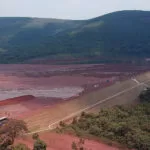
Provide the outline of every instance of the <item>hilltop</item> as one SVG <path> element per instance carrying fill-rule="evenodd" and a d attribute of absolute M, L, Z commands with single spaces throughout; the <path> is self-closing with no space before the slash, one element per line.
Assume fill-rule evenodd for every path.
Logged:
<path fill-rule="evenodd" d="M 46 59 L 46 62 L 54 60 L 55 61 L 59 60 L 61 64 L 64 60 L 70 63 L 89 63 L 112 62 L 129 62 L 133 60 L 142 60 L 150 57 L 150 49 L 149 51 L 150 43 L 150 11 L 119 11 L 95 18 L 87 20 L 67 20 L 55 19 L 33 18 L 25 18 L 19 17 L 13 18 L 9 17 L 5 18 L 0 18 L 0 63 L 20 63 L 33 62 L 37 63 L 39 60 L 43 63 Z"/>

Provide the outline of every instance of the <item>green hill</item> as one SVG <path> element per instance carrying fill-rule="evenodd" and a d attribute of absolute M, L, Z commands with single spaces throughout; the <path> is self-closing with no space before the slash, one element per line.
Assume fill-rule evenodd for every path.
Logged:
<path fill-rule="evenodd" d="M 121 11 L 108 14 L 103 16 L 88 20 L 84 20 L 80 21 L 76 20 L 45 19 L 39 18 L 0 18 L 0 63 L 13 63 L 28 62 L 29 60 L 42 58 L 43 59 L 54 60 L 52 59 L 61 60 L 65 59 L 72 60 L 70 59 L 78 60 L 78 62 L 97 62 L 126 61 L 134 59 L 136 60 L 150 57 L 150 11 Z"/>

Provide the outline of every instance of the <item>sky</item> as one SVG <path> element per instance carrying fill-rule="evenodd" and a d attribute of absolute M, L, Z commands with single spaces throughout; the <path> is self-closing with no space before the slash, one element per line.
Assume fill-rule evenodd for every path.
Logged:
<path fill-rule="evenodd" d="M 150 10 L 150 0 L 0 0 L 0 17 L 10 17 L 14 16 L 25 17 L 30 17 L 49 18 L 70 19 L 87 19 L 103 15 L 104 14 L 116 11 L 123 10 Z"/>

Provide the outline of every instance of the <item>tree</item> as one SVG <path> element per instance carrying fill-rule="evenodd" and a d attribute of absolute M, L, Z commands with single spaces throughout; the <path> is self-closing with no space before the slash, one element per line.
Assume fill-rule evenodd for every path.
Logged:
<path fill-rule="evenodd" d="M 62 121 L 61 120 L 59 124 L 61 127 L 65 127 L 66 124 Z"/>
<path fill-rule="evenodd" d="M 32 136 L 32 137 L 34 140 L 38 140 L 39 138 L 39 134 L 38 133 L 34 133 Z"/>
<path fill-rule="evenodd" d="M 72 150 L 86 150 L 86 148 L 84 146 L 85 142 L 84 139 L 80 138 L 78 142 L 77 143 L 75 142 L 72 143 Z"/>
<path fill-rule="evenodd" d="M 150 88 L 148 88 L 142 92 L 139 96 L 141 102 L 150 102 Z"/>
<path fill-rule="evenodd" d="M 76 124 L 77 123 L 77 119 L 78 118 L 74 117 L 72 123 L 72 124 Z"/>
<path fill-rule="evenodd" d="M 72 150 L 77 150 L 77 144 L 74 142 L 72 142 Z"/>
<path fill-rule="evenodd" d="M 34 144 L 34 146 L 33 150 L 46 150 L 47 146 L 45 142 L 39 139 L 37 139 Z"/>
<path fill-rule="evenodd" d="M 35 141 L 33 150 L 46 150 L 47 146 L 45 142 L 41 140 L 40 139 L 38 133 L 35 133 L 35 135 L 34 133 L 32 137 Z"/>
<path fill-rule="evenodd" d="M 13 145 L 15 138 L 21 134 L 22 134 L 28 131 L 27 127 L 25 122 L 21 120 L 11 119 L 10 118 L 7 122 L 0 126 L 0 150 L 4 150 L 11 149 L 9 148 Z"/>
<path fill-rule="evenodd" d="M 82 112 L 81 115 L 82 117 L 86 116 L 86 112 Z"/>

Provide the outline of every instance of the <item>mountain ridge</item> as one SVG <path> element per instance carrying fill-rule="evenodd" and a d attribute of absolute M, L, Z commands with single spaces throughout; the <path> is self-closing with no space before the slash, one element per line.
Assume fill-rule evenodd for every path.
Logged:
<path fill-rule="evenodd" d="M 53 57 L 59 59 L 63 59 L 69 56 L 68 59 L 73 58 L 80 58 L 82 63 L 82 58 L 93 58 L 96 62 L 107 61 L 109 62 L 110 59 L 118 59 L 120 56 L 120 60 L 125 59 L 125 61 L 132 60 L 133 58 L 138 59 L 143 59 L 150 56 L 150 52 L 149 48 L 150 44 L 150 11 L 119 11 L 115 12 L 91 19 L 85 20 L 66 20 L 62 19 L 34 18 L 25 18 L 19 17 L 9 18 L 11 17 L 3 18 L 0 17 L 0 63 L 18 63 L 27 62 L 30 60 L 38 58 L 43 58 L 49 56 L 49 59 L 53 59 Z"/>

